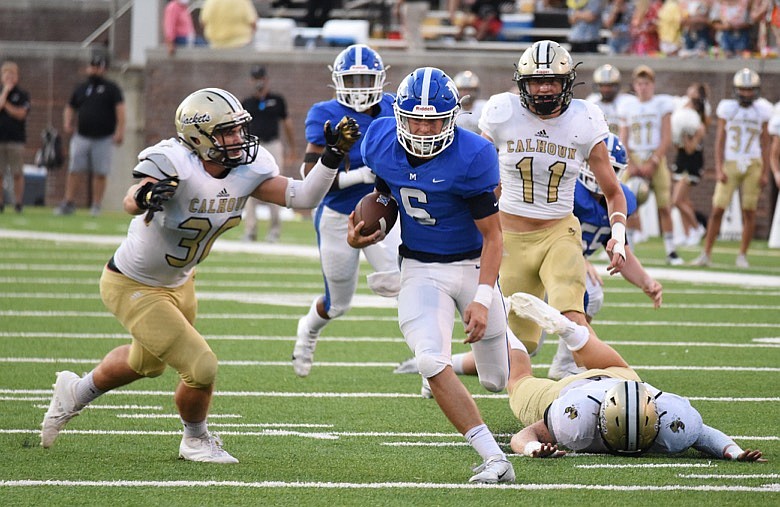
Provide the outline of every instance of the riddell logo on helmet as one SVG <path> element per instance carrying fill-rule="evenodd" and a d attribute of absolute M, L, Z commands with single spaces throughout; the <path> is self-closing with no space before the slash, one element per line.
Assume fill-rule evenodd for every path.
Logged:
<path fill-rule="evenodd" d="M 197 113 L 191 116 L 183 116 L 180 122 L 184 125 L 207 123 L 211 121 L 211 117 L 209 113 L 197 114 Z"/>
<path fill-rule="evenodd" d="M 416 105 L 413 110 L 413 112 L 428 113 L 436 113 L 437 111 L 435 107 L 430 105 L 425 106 L 421 105 Z"/>

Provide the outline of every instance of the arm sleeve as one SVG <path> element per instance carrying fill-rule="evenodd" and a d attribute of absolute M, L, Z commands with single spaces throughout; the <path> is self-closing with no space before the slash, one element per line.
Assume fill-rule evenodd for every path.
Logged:
<path fill-rule="evenodd" d="M 310 209 L 316 207 L 331 187 L 338 170 L 327 167 L 320 160 L 303 180 L 299 180 L 289 179 L 289 182 L 286 193 L 286 206 L 289 208 L 300 209 Z"/>
<path fill-rule="evenodd" d="M 717 458 L 723 458 L 725 448 L 730 447 L 729 452 L 733 459 L 744 451 L 729 437 L 719 430 L 702 424 L 702 429 L 699 437 L 693 445 L 694 448 L 704 453 Z"/>

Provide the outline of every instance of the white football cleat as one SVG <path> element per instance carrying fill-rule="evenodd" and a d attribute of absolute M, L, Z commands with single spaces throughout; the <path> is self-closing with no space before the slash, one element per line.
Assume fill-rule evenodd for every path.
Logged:
<path fill-rule="evenodd" d="M 736 258 L 735 263 L 736 267 L 741 268 L 749 268 L 750 266 L 748 261 L 745 255 L 743 254 L 739 254 Z"/>
<path fill-rule="evenodd" d="M 510 297 L 511 309 L 519 316 L 531 320 L 548 332 L 552 334 L 560 334 L 572 328 L 574 323 L 564 316 L 557 310 L 546 303 L 537 297 L 523 292 L 513 293 Z"/>
<path fill-rule="evenodd" d="M 577 365 L 573 357 L 572 353 L 568 348 L 563 340 L 560 339 L 558 348 L 554 356 L 547 374 L 548 379 L 559 380 L 586 371 L 586 369 Z"/>
<path fill-rule="evenodd" d="M 308 376 L 313 364 L 313 358 L 318 336 L 318 333 L 312 333 L 306 329 L 306 315 L 299 320 L 297 330 L 297 337 L 292 356 L 292 362 L 294 370 L 297 376 L 302 377 Z"/>
<path fill-rule="evenodd" d="M 515 481 L 515 473 L 512 464 L 502 455 L 496 455 L 488 458 L 485 462 L 474 469 L 475 475 L 469 479 L 469 483 L 475 483 L 494 484 L 504 482 L 510 483 Z"/>
<path fill-rule="evenodd" d="M 75 391 L 75 384 L 81 379 L 76 373 L 69 371 L 57 372 L 57 379 L 53 386 L 54 390 L 52 400 L 42 422 L 41 441 L 41 445 L 45 448 L 51 447 L 54 443 L 59 433 L 66 424 L 80 413 L 84 406 L 76 404 Z"/>
<path fill-rule="evenodd" d="M 705 253 L 701 253 L 699 256 L 690 263 L 692 266 L 707 267 L 711 266 L 711 260 L 710 256 Z"/>
<path fill-rule="evenodd" d="M 180 445 L 179 454 L 179 458 L 190 461 L 229 464 L 238 463 L 239 461 L 222 448 L 222 440 L 216 435 L 207 432 L 202 437 L 183 437 Z"/>
<path fill-rule="evenodd" d="M 406 360 L 401 363 L 395 368 L 394 373 L 398 374 L 415 373 L 419 373 L 417 365 L 416 359 L 417 358 L 413 357 Z"/>
<path fill-rule="evenodd" d="M 422 377 L 421 396 L 425 399 L 433 399 L 434 397 L 432 393 L 428 379 L 424 377 Z"/>

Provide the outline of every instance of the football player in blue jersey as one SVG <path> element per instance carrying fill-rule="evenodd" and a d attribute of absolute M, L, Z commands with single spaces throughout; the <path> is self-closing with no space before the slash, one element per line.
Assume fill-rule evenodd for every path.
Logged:
<path fill-rule="evenodd" d="M 392 196 L 399 204 L 401 276 L 398 304 L 399 325 L 407 343 L 442 412 L 484 460 L 469 481 L 479 483 L 513 482 L 515 478 L 513 467 L 484 422 L 472 397 L 453 371 L 451 364 L 451 344 L 453 336 L 453 317 L 456 310 L 461 314 L 466 334 L 465 343 L 471 344 L 481 385 L 496 393 L 506 386 L 509 370 L 506 330 L 506 312 L 497 281 L 503 246 L 495 191 L 499 182 L 498 158 L 493 145 L 473 132 L 457 127 L 455 121 L 460 108 L 459 93 L 452 79 L 439 69 L 424 66 L 409 74 L 399 86 L 394 106 L 395 118 L 379 118 L 367 128 L 361 150 L 365 162 L 376 175 L 376 190 Z M 354 212 L 350 217 L 348 241 L 355 248 L 371 247 L 385 238 L 381 230 L 365 237 L 361 233 L 364 222 L 356 222 Z"/>
<path fill-rule="evenodd" d="M 314 220 L 325 287 L 324 294 L 316 298 L 306 315 L 298 321 L 297 337 L 292 356 L 292 362 L 296 375 L 306 377 L 312 368 L 314 352 L 319 334 L 330 321 L 344 314 L 349 310 L 358 283 L 360 251 L 349 246 L 346 241 L 348 216 L 361 198 L 373 190 L 374 175 L 364 162 L 358 141 L 345 158 L 340 168 L 337 180 L 314 213 Z M 386 74 L 385 66 L 379 54 L 367 46 L 356 44 L 346 48 L 337 56 L 331 69 L 336 95 L 335 99 L 314 104 L 309 111 L 305 123 L 305 135 L 308 142 L 302 170 L 305 174 L 315 165 L 326 145 L 322 124 L 328 120 L 335 125 L 345 114 L 355 119 L 363 131 L 377 118 L 393 116 L 393 97 L 383 91 Z M 391 231 L 386 241 L 381 244 L 369 246 L 362 251 L 375 271 L 368 278 L 368 284 L 377 294 L 394 295 L 397 291 L 399 279 L 397 246 L 400 242 L 398 231 Z"/>

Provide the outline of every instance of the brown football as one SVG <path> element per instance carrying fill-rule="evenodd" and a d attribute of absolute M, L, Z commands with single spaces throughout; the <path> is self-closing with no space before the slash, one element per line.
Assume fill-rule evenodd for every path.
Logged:
<path fill-rule="evenodd" d="M 381 229 L 385 234 L 391 230 L 395 223 L 398 215 L 398 206 L 395 200 L 390 196 L 375 191 L 364 196 L 358 203 L 355 209 L 355 224 L 361 221 L 365 222 L 361 230 L 361 235 L 368 236 Z"/>

